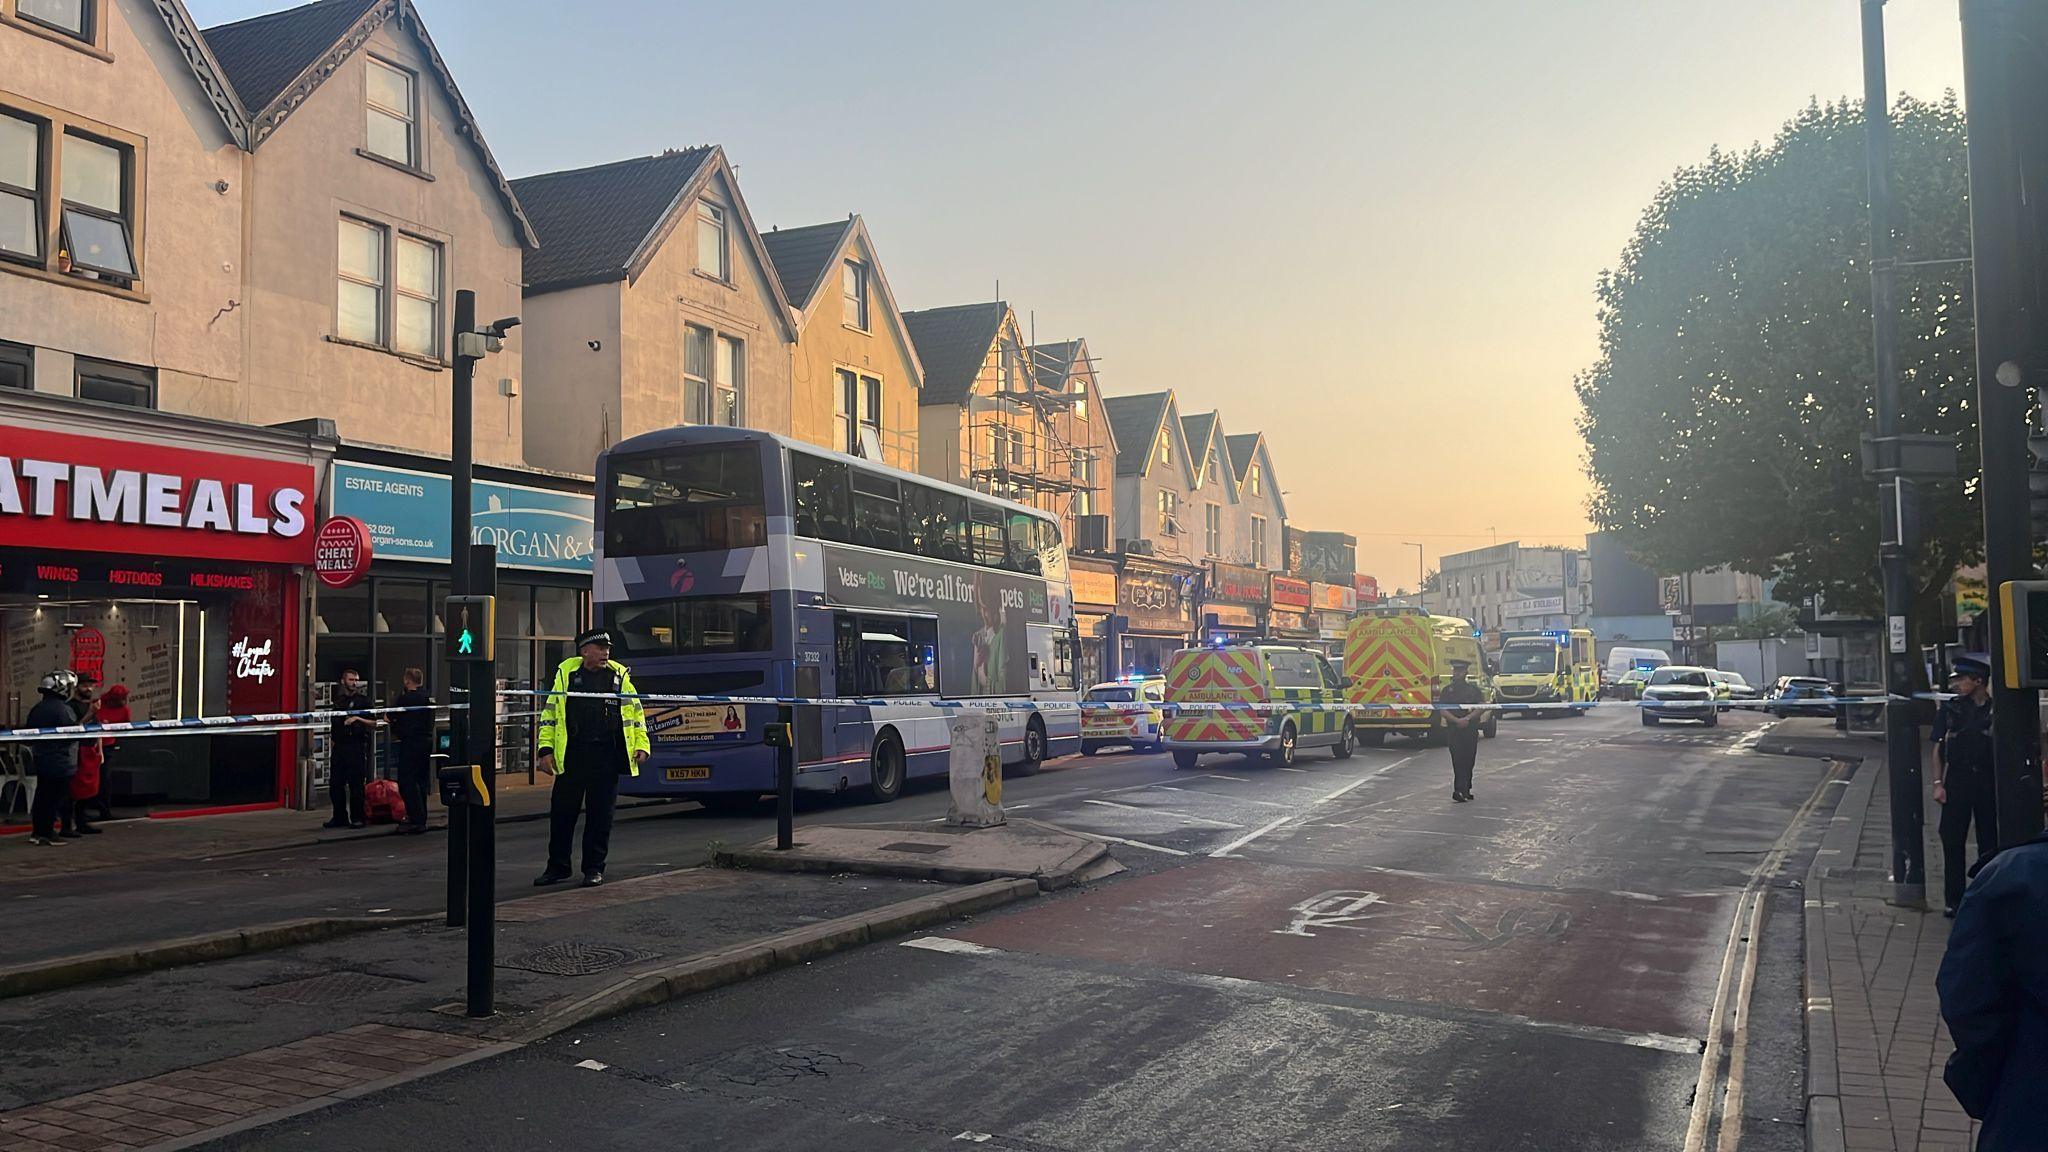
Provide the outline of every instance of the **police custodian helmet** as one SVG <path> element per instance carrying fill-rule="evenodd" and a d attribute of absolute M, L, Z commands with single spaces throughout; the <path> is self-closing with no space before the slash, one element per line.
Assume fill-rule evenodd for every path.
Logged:
<path fill-rule="evenodd" d="M 78 676 L 68 669 L 58 669 L 45 675 L 40 682 L 40 690 L 43 694 L 69 697 L 78 685 Z"/>

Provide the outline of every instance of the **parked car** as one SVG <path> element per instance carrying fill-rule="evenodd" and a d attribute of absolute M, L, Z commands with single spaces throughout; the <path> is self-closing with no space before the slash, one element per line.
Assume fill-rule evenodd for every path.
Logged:
<path fill-rule="evenodd" d="M 1665 720 L 1698 720 L 1708 727 L 1717 727 L 1723 688 L 1714 680 L 1714 670 L 1702 667 L 1671 665 L 1652 670 L 1642 689 L 1640 712 L 1643 726 L 1655 727 Z"/>
<path fill-rule="evenodd" d="M 1786 676 L 1779 678 L 1765 696 L 1766 710 L 1776 717 L 1807 716 L 1832 717 L 1835 711 L 1832 686 L 1825 678 Z"/>
<path fill-rule="evenodd" d="M 1099 684 L 1090 689 L 1080 706 L 1082 726 L 1082 754 L 1096 756 L 1104 747 L 1127 744 L 1133 751 L 1156 752 L 1162 749 L 1165 682 L 1163 677 L 1128 676 L 1116 681 Z M 1114 706 L 1144 704 L 1148 707 L 1119 708 Z"/>
<path fill-rule="evenodd" d="M 1654 669 L 1648 668 L 1633 668 L 1626 671 L 1606 687 L 1605 694 L 1613 698 L 1625 700 L 1637 700 L 1641 698 L 1642 689 Z"/>
<path fill-rule="evenodd" d="M 1761 692 L 1757 687 L 1750 685 L 1740 673 L 1721 670 L 1716 670 L 1713 677 L 1727 692 L 1721 711 L 1728 711 L 1735 702 L 1755 702 L 1761 698 Z"/>

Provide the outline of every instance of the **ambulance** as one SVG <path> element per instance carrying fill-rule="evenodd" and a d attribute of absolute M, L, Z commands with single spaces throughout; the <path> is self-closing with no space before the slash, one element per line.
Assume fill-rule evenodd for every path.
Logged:
<path fill-rule="evenodd" d="M 1104 746 L 1127 745 L 1134 750 L 1158 752 L 1161 748 L 1166 680 L 1157 676 L 1126 676 L 1116 681 L 1099 684 L 1090 689 L 1080 704 L 1082 755 L 1095 756 Z"/>
<path fill-rule="evenodd" d="M 1432 615 L 1411 606 L 1373 609 L 1352 619 L 1346 636 L 1344 670 L 1348 680 L 1347 701 L 1364 707 L 1353 710 L 1358 740 L 1368 746 L 1379 746 L 1389 732 L 1432 740 L 1440 739 L 1442 724 L 1434 707 L 1439 689 L 1450 682 L 1453 660 L 1469 664 L 1469 677 L 1480 686 L 1488 703 L 1495 701 L 1492 680 L 1470 622 L 1460 618 Z M 1481 731 L 1487 738 L 1497 735 L 1498 713 L 1489 714 Z"/>
<path fill-rule="evenodd" d="M 1504 634 L 1493 684 L 1497 700 L 1504 705 L 1562 705 L 1559 711 L 1568 716 L 1584 715 L 1598 698 L 1600 689 L 1599 667 L 1594 658 L 1594 635 L 1587 628 L 1536 632 L 1512 632 Z M 1522 716 L 1535 716 L 1551 709 L 1519 709 Z"/>
<path fill-rule="evenodd" d="M 1167 716 L 1164 742 L 1179 769 L 1193 769 L 1204 752 L 1261 756 L 1274 766 L 1291 767 L 1300 749 L 1326 747 L 1337 760 L 1352 756 L 1357 738 L 1343 703 L 1344 679 L 1324 654 L 1307 648 L 1251 641 L 1180 650 L 1170 661 L 1166 675 Z M 1243 705 L 1252 707 L 1215 709 L 1175 709 L 1175 705 Z"/>

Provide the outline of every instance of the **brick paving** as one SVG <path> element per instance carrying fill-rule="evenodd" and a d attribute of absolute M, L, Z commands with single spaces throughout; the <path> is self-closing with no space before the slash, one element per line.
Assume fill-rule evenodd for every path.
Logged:
<path fill-rule="evenodd" d="M 1950 922 L 1939 913 L 1942 887 L 1941 851 L 1934 825 L 1940 811 L 1930 796 L 1925 800 L 1927 880 L 1932 912 L 1889 905 L 1889 802 L 1882 778 L 1876 781 L 1851 871 L 1835 868 L 1826 884 L 1824 935 L 1832 997 L 1846 1148 L 1852 1152 L 1968 1152 L 1975 1140 L 1975 1127 L 1942 1081 L 1942 1070 L 1953 1045 L 1940 1018 L 1935 978 L 1945 951 Z M 1883 760 L 1872 759 L 1861 770 L 1883 773 Z"/>
<path fill-rule="evenodd" d="M 161 1142 L 195 1136 L 264 1113 L 331 1098 L 343 1092 L 490 1046 L 484 1040 L 380 1024 L 369 1024 L 0 1114 L 0 1152 L 78 1152 L 143 1149 Z"/>

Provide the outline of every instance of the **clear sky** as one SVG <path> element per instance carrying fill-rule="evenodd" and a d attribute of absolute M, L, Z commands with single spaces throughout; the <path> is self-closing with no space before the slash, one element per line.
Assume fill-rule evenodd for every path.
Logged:
<path fill-rule="evenodd" d="M 1585 481 L 1570 380 L 1595 356 L 1594 279 L 1614 262 L 1660 179 L 1716 144 L 1737 148 L 1769 135 L 1807 100 L 1861 93 L 1856 0 L 1228 0 L 1096 0 L 677 3 L 673 0 L 415 0 L 503 165 L 515 177 L 707 142 L 725 145 L 762 228 L 864 214 L 904 308 L 990 299 L 997 284 L 1044 340 L 1087 336 L 1110 393 L 1178 389 L 1185 413 L 1220 408 L 1228 431 L 1267 433 L 1295 524 L 1359 533 L 1361 567 L 1391 586 L 1415 581 L 1415 540 L 1437 556 L 1498 539 L 1574 543 L 1584 530 Z M 1961 85 L 1956 0 L 1890 0 L 1891 89 L 1928 97 Z M 203 25 L 289 6 L 280 0 L 187 0 Z"/>

